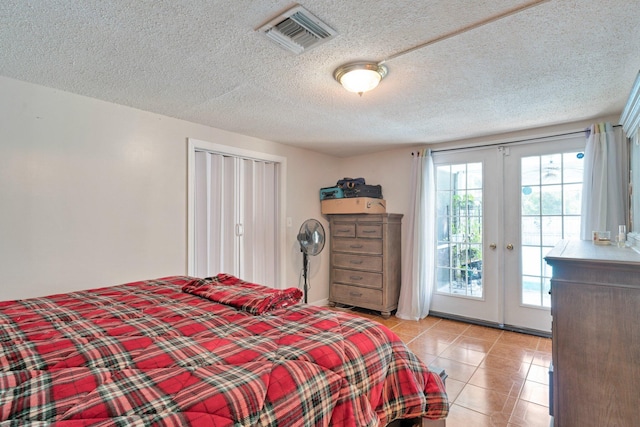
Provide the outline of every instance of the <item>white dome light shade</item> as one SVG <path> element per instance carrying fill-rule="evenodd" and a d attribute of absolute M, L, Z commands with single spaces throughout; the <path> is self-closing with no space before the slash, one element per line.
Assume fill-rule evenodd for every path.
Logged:
<path fill-rule="evenodd" d="M 387 69 L 385 66 L 370 62 L 358 62 L 344 65 L 334 71 L 334 78 L 348 91 L 361 94 L 364 92 L 374 89 L 387 74 Z"/>

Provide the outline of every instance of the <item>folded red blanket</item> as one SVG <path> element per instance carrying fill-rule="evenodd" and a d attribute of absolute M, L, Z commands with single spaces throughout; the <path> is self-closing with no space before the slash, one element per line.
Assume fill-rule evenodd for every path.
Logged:
<path fill-rule="evenodd" d="M 191 281 L 182 287 L 183 292 L 204 298 L 242 310 L 254 315 L 258 315 L 299 303 L 304 295 L 298 288 L 289 288 L 282 290 L 270 288 L 265 286 L 244 281 L 231 275 L 221 273 L 214 277 Z"/>

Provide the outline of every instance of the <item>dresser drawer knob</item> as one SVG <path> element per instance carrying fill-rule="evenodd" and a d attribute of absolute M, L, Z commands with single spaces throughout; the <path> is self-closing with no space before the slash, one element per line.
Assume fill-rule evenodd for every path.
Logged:
<path fill-rule="evenodd" d="M 361 276 L 350 276 L 351 281 L 352 280 L 359 281 L 363 279 L 363 277 Z"/>
<path fill-rule="evenodd" d="M 364 246 L 361 244 L 353 244 L 349 246 L 351 247 L 349 248 L 354 248 L 354 249 L 358 248 L 362 248 Z"/>

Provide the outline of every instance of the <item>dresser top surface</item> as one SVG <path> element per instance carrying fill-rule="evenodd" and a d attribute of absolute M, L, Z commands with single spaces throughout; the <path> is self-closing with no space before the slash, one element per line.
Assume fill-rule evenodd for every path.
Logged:
<path fill-rule="evenodd" d="M 570 261 L 591 263 L 596 262 L 604 262 L 612 264 L 635 265 L 640 267 L 640 254 L 630 247 L 620 248 L 614 245 L 602 246 L 593 244 L 591 241 L 579 240 L 563 240 L 556 245 L 545 257 L 546 261 L 553 265 L 557 261 Z"/>

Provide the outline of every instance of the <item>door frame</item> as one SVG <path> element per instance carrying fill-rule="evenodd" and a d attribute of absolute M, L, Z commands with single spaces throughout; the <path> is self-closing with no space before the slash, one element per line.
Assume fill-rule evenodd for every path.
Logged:
<path fill-rule="evenodd" d="M 478 155 L 482 150 L 494 151 L 496 160 L 494 173 L 495 181 L 495 189 L 499 194 L 497 198 L 500 207 L 496 209 L 495 218 L 501 226 L 496 226 L 494 232 L 483 230 L 483 264 L 488 265 L 484 261 L 491 258 L 496 268 L 496 306 L 493 312 L 482 318 L 467 315 L 459 309 L 450 310 L 446 309 L 456 305 L 452 303 L 438 307 L 438 298 L 442 298 L 442 294 L 437 294 L 437 289 L 433 290 L 432 305 L 434 314 L 455 319 L 468 320 L 509 330 L 517 330 L 547 336 L 551 331 L 529 328 L 507 322 L 507 286 L 506 267 L 507 257 L 514 258 L 512 253 L 507 254 L 505 248 L 507 240 L 511 239 L 506 230 L 505 221 L 507 217 L 505 202 L 507 189 L 504 155 L 509 152 L 511 148 L 525 147 L 543 143 L 557 143 L 563 140 L 584 137 L 584 131 L 575 131 L 562 134 L 536 137 L 525 140 L 498 142 L 482 146 L 454 148 L 450 150 L 445 149 L 441 151 L 433 150 L 434 160 L 434 167 L 437 167 L 439 156 L 455 157 L 455 160 L 440 162 L 453 164 L 470 163 L 474 160 L 469 160 L 474 154 Z M 518 198 L 518 216 L 513 220 L 518 222 L 517 229 L 520 234 L 520 198 Z M 445 298 L 461 301 L 469 298 L 456 296 L 445 296 Z M 483 220 L 487 219 L 485 208 L 487 201 L 483 195 Z M 491 250 L 490 245 L 496 243 L 497 250 Z M 518 235 L 516 240 L 519 246 L 522 237 Z M 483 193 L 486 189 L 486 183 L 483 181 Z M 520 266 L 517 271 L 522 271 Z"/>

